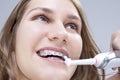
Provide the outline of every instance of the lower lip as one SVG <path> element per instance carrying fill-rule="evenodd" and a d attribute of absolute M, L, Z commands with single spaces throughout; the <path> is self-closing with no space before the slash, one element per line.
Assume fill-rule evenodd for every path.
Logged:
<path fill-rule="evenodd" d="M 57 63 L 64 64 L 64 61 L 61 60 L 56 58 L 51 58 L 53 57 L 49 58 L 44 58 L 40 57 L 43 59 L 50 62 Z"/>

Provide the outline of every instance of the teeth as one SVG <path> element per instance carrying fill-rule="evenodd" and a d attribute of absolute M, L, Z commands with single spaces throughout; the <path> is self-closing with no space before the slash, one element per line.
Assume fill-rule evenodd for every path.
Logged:
<path fill-rule="evenodd" d="M 39 55 L 45 57 L 43 56 L 47 56 L 50 55 L 63 57 L 65 55 L 63 53 L 54 51 L 49 50 L 46 50 L 39 52 Z"/>

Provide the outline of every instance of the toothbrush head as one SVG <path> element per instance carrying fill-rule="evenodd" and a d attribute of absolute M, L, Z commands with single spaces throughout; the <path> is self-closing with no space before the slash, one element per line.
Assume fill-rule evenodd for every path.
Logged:
<path fill-rule="evenodd" d="M 71 64 L 71 59 L 66 56 L 64 56 L 65 61 L 64 61 L 67 66 L 70 66 Z"/>

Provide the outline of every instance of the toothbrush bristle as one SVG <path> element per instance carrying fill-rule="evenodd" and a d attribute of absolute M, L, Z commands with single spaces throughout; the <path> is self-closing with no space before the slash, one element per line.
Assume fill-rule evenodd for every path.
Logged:
<path fill-rule="evenodd" d="M 64 56 L 64 60 L 68 59 L 67 58 L 67 56 Z"/>
<path fill-rule="evenodd" d="M 66 56 L 64 56 L 65 61 L 64 61 L 67 66 L 70 66 L 71 65 L 70 61 L 71 63 L 71 59 Z"/>

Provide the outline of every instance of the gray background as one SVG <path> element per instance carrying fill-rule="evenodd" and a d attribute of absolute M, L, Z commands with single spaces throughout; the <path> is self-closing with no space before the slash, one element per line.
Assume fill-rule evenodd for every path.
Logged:
<path fill-rule="evenodd" d="M 105 52 L 109 50 L 109 48 L 111 36 L 112 33 L 117 30 L 120 29 L 120 0 L 80 0 L 82 4 L 86 14 L 88 20 L 89 26 L 90 24 L 90 29 L 93 35 L 93 37 L 102 51 Z M 15 6 L 19 0 L 1 0 L 0 5 L 0 29 L 3 26 L 10 13 Z"/>

